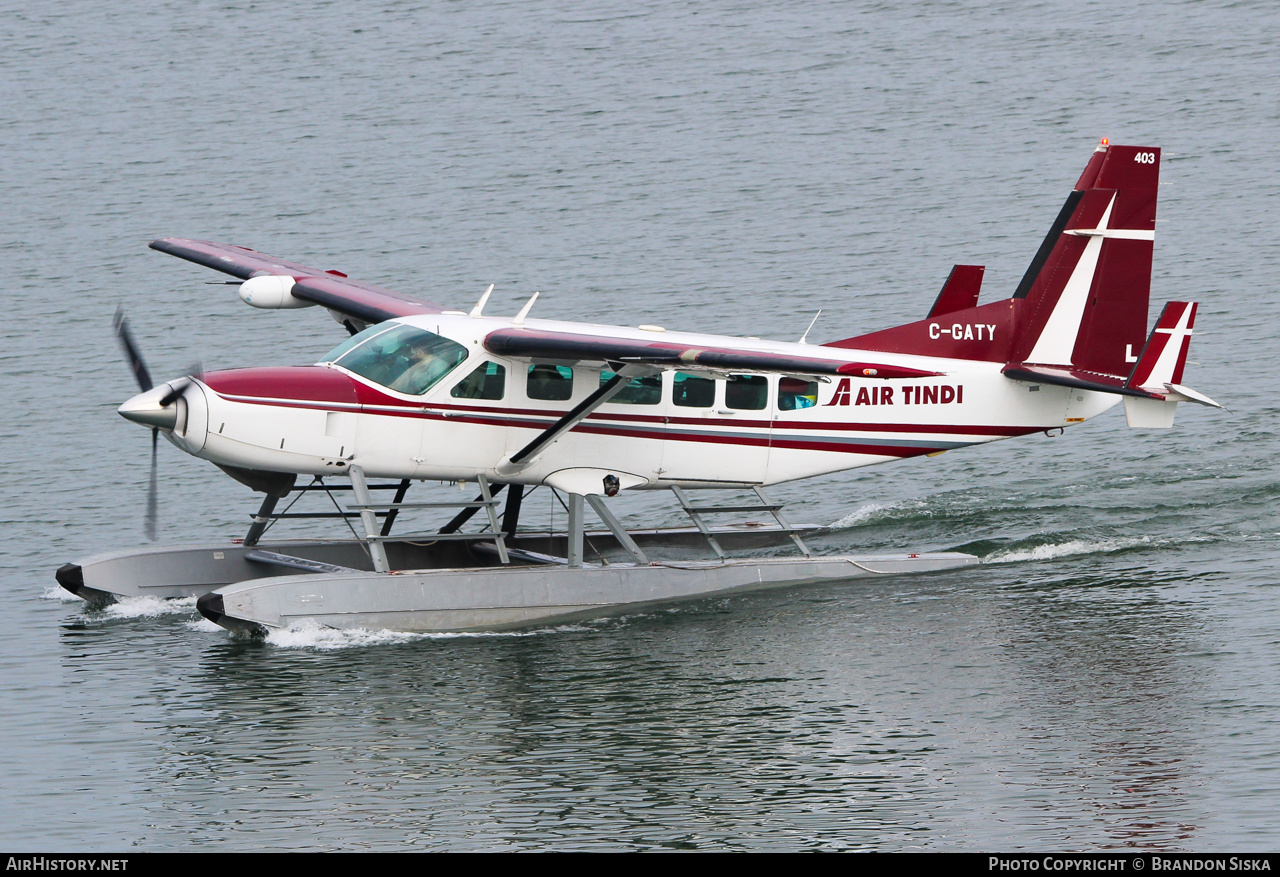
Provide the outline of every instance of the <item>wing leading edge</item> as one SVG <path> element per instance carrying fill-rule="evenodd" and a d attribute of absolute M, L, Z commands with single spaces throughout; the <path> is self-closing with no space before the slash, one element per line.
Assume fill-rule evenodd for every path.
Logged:
<path fill-rule="evenodd" d="M 325 308 L 368 324 L 378 323 L 389 319 L 414 315 L 439 313 L 444 310 L 443 306 L 408 295 L 350 279 L 338 272 L 318 270 L 241 247 L 213 242 L 174 238 L 164 238 L 151 241 L 151 248 L 225 273 L 243 280 L 262 275 L 290 276 L 295 280 L 290 292 L 296 298 Z"/>

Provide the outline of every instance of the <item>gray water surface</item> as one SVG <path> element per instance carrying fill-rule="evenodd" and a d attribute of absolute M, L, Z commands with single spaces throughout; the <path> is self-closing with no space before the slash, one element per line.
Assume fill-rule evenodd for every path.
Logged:
<path fill-rule="evenodd" d="M 6 489 L 0 591 L 0 847 L 16 850 L 1007 849 L 1275 850 L 1280 789 L 1280 580 L 1276 418 L 1280 179 L 1276 63 L 1280 13 L 1272 2 L 1183 2 L 679 3 L 73 3 L 6 5 L 0 40 L 0 243 L 7 279 L 0 349 L 0 457 Z M 214 273 L 146 250 L 153 236 L 223 239 L 464 307 L 495 282 L 490 312 L 514 311 L 539 289 L 538 315 L 794 339 L 823 307 L 810 340 L 831 340 L 920 318 L 954 263 L 986 264 L 984 302 L 1010 294 L 1099 137 L 1165 149 L 1152 299 L 1202 302 L 1187 383 L 1228 404 L 1229 413 L 1184 406 L 1172 431 L 1130 431 L 1117 411 L 1056 438 L 1037 436 L 777 488 L 793 520 L 840 524 L 821 551 L 962 549 L 985 558 L 977 569 L 709 600 L 628 617 L 502 636 L 416 637 L 299 632 L 264 643 L 241 642 L 199 619 L 190 603 L 89 610 L 52 586 L 56 566 L 100 551 L 141 544 L 149 437 L 113 411 L 134 389 L 111 334 L 111 313 L 123 303 L 155 373 L 312 361 L 343 336 L 323 312 L 251 312 Z M 208 465 L 161 446 L 162 542 L 240 537 L 256 499 Z M 630 522 L 675 523 L 671 503 L 642 495 L 620 506 Z"/>

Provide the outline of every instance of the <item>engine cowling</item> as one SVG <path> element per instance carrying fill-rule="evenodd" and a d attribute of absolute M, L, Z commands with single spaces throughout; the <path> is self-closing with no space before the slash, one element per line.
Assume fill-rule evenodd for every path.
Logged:
<path fill-rule="evenodd" d="M 295 281 L 293 276 L 264 274 L 252 277 L 240 284 L 238 291 L 242 300 L 251 306 L 264 309 L 292 309 L 312 306 L 316 303 L 297 298 L 292 293 Z"/>

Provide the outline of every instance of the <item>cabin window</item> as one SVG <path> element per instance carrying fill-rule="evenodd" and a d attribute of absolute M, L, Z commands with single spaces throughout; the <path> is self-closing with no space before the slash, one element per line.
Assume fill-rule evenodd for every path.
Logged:
<path fill-rule="evenodd" d="M 505 395 L 505 367 L 493 361 L 486 361 L 476 368 L 466 377 L 452 388 L 450 395 L 455 398 L 489 400 L 501 400 Z"/>
<path fill-rule="evenodd" d="M 680 407 L 701 408 L 710 408 L 714 404 L 715 396 L 715 383 L 713 379 L 682 372 L 675 372 L 673 376 L 672 393 L 672 400 L 675 405 Z"/>
<path fill-rule="evenodd" d="M 741 410 L 762 410 L 767 407 L 768 393 L 768 381 L 765 376 L 755 375 L 731 375 L 726 385 L 725 401 L 727 408 Z"/>
<path fill-rule="evenodd" d="M 778 395 L 778 410 L 793 410 L 813 407 L 817 405 L 818 385 L 817 381 L 807 381 L 795 378 L 784 377 L 779 380 Z"/>
<path fill-rule="evenodd" d="M 609 399 L 609 403 L 643 405 L 657 405 L 661 399 L 661 374 L 633 378 Z M 616 373 L 606 369 L 600 372 L 600 382 L 601 386 L 613 378 Z"/>
<path fill-rule="evenodd" d="M 531 364 L 528 369 L 527 382 L 527 394 L 530 399 L 553 401 L 564 401 L 571 398 L 573 391 L 573 371 L 570 367 L 545 364 Z"/>
<path fill-rule="evenodd" d="M 331 362 L 367 379 L 396 391 L 412 395 L 423 395 L 467 358 L 468 352 L 464 346 L 441 336 L 407 324 L 396 324 L 389 328 L 372 327 L 354 336 L 331 352 L 323 361 Z"/>

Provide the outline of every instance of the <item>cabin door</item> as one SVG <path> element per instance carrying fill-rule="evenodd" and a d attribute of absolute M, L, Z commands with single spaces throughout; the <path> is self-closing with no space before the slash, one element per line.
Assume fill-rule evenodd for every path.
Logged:
<path fill-rule="evenodd" d="M 662 476 L 665 480 L 716 483 L 762 483 L 767 469 L 771 429 L 770 378 L 762 375 L 734 375 L 727 379 L 674 371 L 665 377 L 672 383 L 667 421 L 667 439 L 663 447 Z"/>

